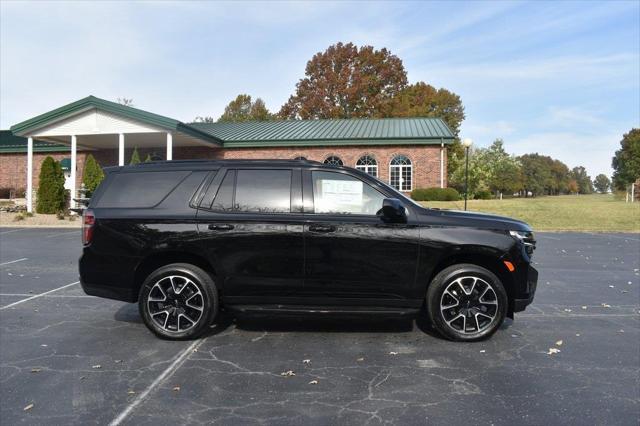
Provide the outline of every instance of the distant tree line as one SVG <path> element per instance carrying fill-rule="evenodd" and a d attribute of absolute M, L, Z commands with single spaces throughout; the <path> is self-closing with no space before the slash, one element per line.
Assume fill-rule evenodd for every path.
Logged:
<path fill-rule="evenodd" d="M 592 181 L 585 168 L 580 166 L 571 169 L 561 161 L 550 157 L 534 153 L 516 156 L 507 153 L 502 139 L 497 139 L 487 148 L 470 149 L 468 187 L 468 193 L 471 198 L 489 198 L 498 197 L 502 194 L 530 196 L 570 194 L 590 194 L 594 190 Z M 450 185 L 463 193 L 465 182 L 465 167 L 460 167 L 451 176 Z"/>

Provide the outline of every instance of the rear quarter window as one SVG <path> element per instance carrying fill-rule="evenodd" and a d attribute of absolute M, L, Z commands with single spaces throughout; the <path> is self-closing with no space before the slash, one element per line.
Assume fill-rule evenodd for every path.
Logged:
<path fill-rule="evenodd" d="M 127 173 L 118 173 L 111 180 L 109 185 L 99 200 L 96 207 L 103 208 L 148 208 L 156 206 L 180 184 L 191 172 L 189 171 L 159 171 L 161 172 Z"/>

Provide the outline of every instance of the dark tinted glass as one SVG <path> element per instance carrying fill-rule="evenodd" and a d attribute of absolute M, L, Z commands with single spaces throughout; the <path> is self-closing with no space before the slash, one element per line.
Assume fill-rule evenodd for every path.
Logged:
<path fill-rule="evenodd" d="M 188 171 L 168 171 L 166 172 L 122 173 L 118 173 L 113 177 L 109 186 L 98 202 L 97 207 L 106 208 L 149 208 L 154 206 L 161 202 L 171 191 L 177 187 L 190 172 Z"/>
<path fill-rule="evenodd" d="M 291 170 L 238 170 L 237 179 L 235 201 L 235 208 L 240 211 L 251 212 L 274 213 L 279 213 L 290 212 L 291 196 Z"/>
<path fill-rule="evenodd" d="M 235 180 L 235 170 L 229 170 L 226 174 L 218 190 L 212 205 L 211 208 L 218 211 L 229 211 L 233 210 L 233 192 Z"/>

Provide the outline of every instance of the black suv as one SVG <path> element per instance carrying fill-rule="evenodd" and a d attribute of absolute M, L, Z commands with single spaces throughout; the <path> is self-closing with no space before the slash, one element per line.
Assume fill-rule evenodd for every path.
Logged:
<path fill-rule="evenodd" d="M 193 338 L 206 332 L 221 309 L 247 312 L 334 313 L 377 315 L 419 315 L 425 310 L 433 327 L 448 339 L 470 341 L 486 338 L 497 330 L 506 316 L 512 317 L 531 303 L 536 289 L 537 271 L 530 265 L 535 243 L 530 226 L 517 220 L 482 214 L 424 208 L 369 174 L 347 167 L 337 167 L 304 160 L 228 160 L 220 161 L 171 161 L 110 168 L 84 214 L 83 253 L 79 265 L 82 287 L 87 294 L 137 303 L 145 324 L 158 336 L 173 339 Z"/>

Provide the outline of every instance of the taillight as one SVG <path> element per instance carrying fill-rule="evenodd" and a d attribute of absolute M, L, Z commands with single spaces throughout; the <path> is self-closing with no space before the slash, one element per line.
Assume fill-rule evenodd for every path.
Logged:
<path fill-rule="evenodd" d="M 86 209 L 83 213 L 83 218 L 82 241 L 85 246 L 86 245 L 90 244 L 92 239 L 93 234 L 93 230 L 95 222 L 95 216 L 92 210 Z"/>

